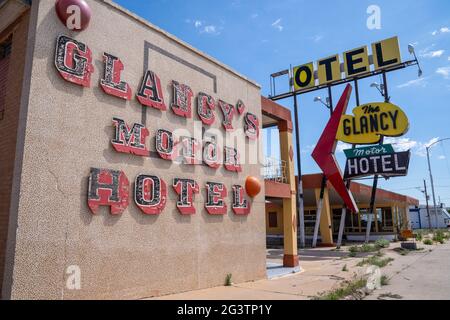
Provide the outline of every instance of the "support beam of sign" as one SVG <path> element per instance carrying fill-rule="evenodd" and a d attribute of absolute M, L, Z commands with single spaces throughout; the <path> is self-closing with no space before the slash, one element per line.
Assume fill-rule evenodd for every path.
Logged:
<path fill-rule="evenodd" d="M 303 189 L 301 168 L 300 145 L 299 123 L 298 112 L 298 108 L 297 95 L 294 95 L 294 109 L 295 125 L 296 147 L 297 150 L 296 155 L 298 174 L 297 197 L 297 206 L 299 221 L 300 246 L 300 248 L 305 248 L 305 240 L 304 217 L 304 198 Z"/>
<path fill-rule="evenodd" d="M 323 176 L 322 179 L 319 202 L 317 206 L 316 218 L 314 231 L 312 244 L 312 248 L 315 248 L 317 245 L 317 241 L 319 229 L 323 207 L 323 202 L 326 185 L 327 180 L 325 176 Z M 332 117 L 333 113 L 333 104 L 331 87 L 329 85 L 328 90 L 328 107 L 330 111 L 330 117 Z"/>
<path fill-rule="evenodd" d="M 345 204 L 344 205 L 342 209 L 340 223 L 337 242 L 336 248 L 339 249 L 341 248 L 344 230 L 347 211 Z M 360 106 L 359 92 L 358 79 L 355 79 L 354 82 L 355 90 L 356 106 Z M 347 190 L 350 190 L 351 184 L 351 179 L 350 179 L 346 182 L 346 186 Z M 357 145 L 352 145 L 352 148 L 355 149 Z"/>
<path fill-rule="evenodd" d="M 326 126 L 312 154 L 312 157 L 321 169 L 328 180 L 347 206 L 353 213 L 358 211 L 354 198 L 347 188 L 343 180 L 342 174 L 334 154 L 337 143 L 336 136 L 341 117 L 346 111 L 351 93 L 352 87 L 348 83 L 334 111 L 332 116 Z"/>
<path fill-rule="evenodd" d="M 375 202 L 379 176 L 375 175 L 373 183 L 369 211 L 367 217 L 367 223 L 366 232 L 365 243 L 368 243 L 370 239 L 371 226 L 372 222 L 372 214 L 374 217 Z M 389 104 L 390 100 L 387 83 L 387 77 L 386 72 L 383 72 L 384 96 L 385 102 Z M 381 136 L 381 137 L 379 144 L 383 146 L 384 140 L 384 136 Z"/>

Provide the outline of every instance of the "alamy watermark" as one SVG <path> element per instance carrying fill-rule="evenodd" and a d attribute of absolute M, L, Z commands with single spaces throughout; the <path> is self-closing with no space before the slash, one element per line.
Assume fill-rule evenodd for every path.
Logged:
<path fill-rule="evenodd" d="M 381 8 L 377 5 L 370 5 L 367 9 L 366 11 L 369 16 L 367 19 L 367 23 L 366 24 L 368 29 L 371 30 L 377 30 L 381 29 Z"/>
<path fill-rule="evenodd" d="M 68 15 L 66 22 L 66 27 L 70 30 L 80 30 L 81 28 L 81 8 L 77 5 L 71 5 L 67 7 L 66 12 Z"/>
<path fill-rule="evenodd" d="M 70 290 L 81 290 L 81 270 L 79 266 L 75 265 L 71 265 L 67 267 L 66 272 L 67 277 L 66 284 L 66 288 Z"/>

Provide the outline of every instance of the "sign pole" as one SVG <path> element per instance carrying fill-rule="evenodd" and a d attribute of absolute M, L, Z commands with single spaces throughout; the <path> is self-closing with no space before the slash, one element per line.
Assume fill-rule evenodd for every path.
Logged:
<path fill-rule="evenodd" d="M 340 223 L 337 242 L 336 248 L 339 250 L 342 244 L 342 241 L 345 225 L 346 216 L 347 210 L 346 206 L 344 205 L 342 209 Z M 359 92 L 358 83 L 357 79 L 354 80 L 355 94 L 356 102 L 356 106 L 359 106 L 360 104 Z M 351 186 L 351 179 L 350 179 L 346 182 L 346 186 L 349 190 Z M 356 145 L 352 144 L 352 149 L 356 149 Z"/>
<path fill-rule="evenodd" d="M 317 244 L 318 233 L 320 225 L 321 216 L 323 207 L 323 201 L 326 184 L 327 180 L 325 176 L 323 174 L 320 193 L 319 202 L 317 206 L 316 218 L 314 232 L 312 246 L 312 248 L 315 248 Z M 332 95 L 331 86 L 328 86 L 328 93 L 329 103 L 328 107 L 330 111 L 330 117 L 332 116 L 333 112 L 333 106 Z"/>
<path fill-rule="evenodd" d="M 300 249 L 305 247 L 305 240 L 304 217 L 304 197 L 302 179 L 301 167 L 300 144 L 299 124 L 298 115 L 298 109 L 297 94 L 294 94 L 294 107 L 295 127 L 297 158 L 298 179 L 297 192 L 297 208 L 299 220 L 300 245 Z"/>
<path fill-rule="evenodd" d="M 373 214 L 374 216 L 375 202 L 377 189 L 379 176 L 375 174 L 372 190 L 370 204 L 370 208 L 368 213 L 367 220 L 366 234 L 365 243 L 368 243 L 370 238 L 371 226 L 372 221 L 371 220 Z M 383 81 L 384 87 L 383 91 L 386 104 L 387 103 L 389 103 L 390 99 L 388 91 L 387 82 L 387 77 L 385 72 L 383 72 Z M 379 143 L 381 146 L 384 142 L 384 136 L 381 136 L 380 143 Z"/>

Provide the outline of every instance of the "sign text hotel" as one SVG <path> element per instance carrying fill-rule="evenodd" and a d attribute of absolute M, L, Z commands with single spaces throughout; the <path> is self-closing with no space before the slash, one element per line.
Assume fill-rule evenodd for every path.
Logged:
<path fill-rule="evenodd" d="M 196 112 L 203 125 L 210 126 L 216 121 L 216 109 L 222 114 L 222 126 L 225 131 L 233 131 L 232 118 L 242 117 L 244 131 L 247 139 L 258 140 L 260 127 L 257 116 L 245 110 L 245 103 L 239 99 L 234 105 L 221 100 L 217 101 L 205 92 L 199 92 L 194 99 L 194 93 L 188 85 L 174 80 L 171 84 L 173 91 L 170 108 L 177 117 L 193 118 L 194 100 L 196 101 Z M 226 170 L 237 173 L 242 170 L 237 149 L 224 146 L 223 150 L 219 150 L 217 143 L 209 141 L 200 146 L 198 141 L 192 137 L 181 137 L 177 141 L 171 131 L 161 128 L 156 131 L 155 148 L 160 158 L 170 162 L 181 158 L 184 165 L 194 165 L 203 163 L 211 168 L 216 169 L 223 165 Z M 129 205 L 129 180 L 123 171 L 107 169 L 91 168 L 88 193 L 88 205 L 93 213 L 97 212 L 99 206 L 109 206 L 112 214 L 121 214 Z M 55 58 L 55 65 L 59 73 L 65 80 L 84 87 L 90 87 L 91 75 L 94 70 L 91 51 L 87 45 L 61 34 L 57 39 Z M 167 186 L 164 180 L 153 174 L 141 174 L 135 178 L 133 197 L 135 204 L 146 214 L 160 214 L 166 205 L 167 195 Z M 115 134 L 111 141 L 114 151 L 128 153 L 138 156 L 148 156 L 150 152 L 147 145 L 149 131 L 143 124 L 137 123 L 130 125 L 124 120 L 116 117 L 112 119 L 115 129 Z M 100 84 L 105 93 L 126 100 L 132 100 L 132 90 L 129 84 L 120 78 L 124 65 L 120 59 L 109 53 L 103 53 L 104 71 Z M 160 79 L 157 74 L 147 69 L 136 92 L 136 98 L 143 107 L 155 108 L 163 112 L 167 111 L 168 105 L 163 93 Z M 194 214 L 196 210 L 193 199 L 195 193 L 199 193 L 200 187 L 194 179 L 174 178 L 171 184 L 178 197 L 176 204 L 181 214 Z M 224 199 L 227 195 L 227 188 L 223 183 L 217 182 L 205 182 L 206 198 L 205 208 L 209 214 L 227 214 L 227 205 Z M 250 214 L 250 203 L 246 198 L 244 188 L 240 185 L 233 185 L 231 206 L 234 214 Z"/>

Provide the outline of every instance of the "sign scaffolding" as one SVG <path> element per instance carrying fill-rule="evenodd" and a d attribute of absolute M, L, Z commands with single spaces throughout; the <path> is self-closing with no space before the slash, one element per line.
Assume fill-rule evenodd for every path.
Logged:
<path fill-rule="evenodd" d="M 300 239 L 300 247 L 305 247 L 304 212 L 300 148 L 300 138 L 298 97 L 306 93 L 324 89 L 328 89 L 329 106 L 332 116 L 333 112 L 331 87 L 354 82 L 357 109 L 356 107 L 353 115 L 344 115 L 341 120 L 348 119 L 341 122 L 336 139 L 352 144 L 352 150 L 346 151 L 348 155 L 354 154 L 347 162 L 347 170 L 351 167 L 348 161 L 353 158 L 359 159 L 373 155 L 382 159 L 376 165 L 360 168 L 366 171 L 365 176 L 374 175 L 373 185 L 369 212 L 374 213 L 374 208 L 379 175 L 386 177 L 402 175 L 406 175 L 409 162 L 409 153 L 394 153 L 392 146 L 383 145 L 384 136 L 400 136 L 408 130 L 408 119 L 401 109 L 394 105 L 390 104 L 390 97 L 388 93 L 387 73 L 418 65 L 420 77 L 422 72 L 412 45 L 408 46 L 409 53 L 414 54 L 414 59 L 405 62 L 401 61 L 400 47 L 397 36 L 371 44 L 372 52 L 370 56 L 366 45 L 343 53 L 342 60 L 338 54 L 319 60 L 315 63 L 311 62 L 274 73 L 270 77 L 270 93 L 269 97 L 273 102 L 293 97 L 294 103 L 295 129 L 296 137 L 298 180 L 297 204 Z M 384 98 L 384 103 L 360 105 L 358 81 L 366 78 L 381 75 L 383 79 L 380 92 Z M 326 185 L 325 177 L 322 183 L 316 218 L 316 225 L 314 230 L 313 247 L 316 243 L 321 210 L 321 201 Z M 287 75 L 289 79 L 289 91 L 279 93 L 276 89 L 276 80 Z M 341 245 L 347 208 L 344 204 L 342 212 L 337 243 L 337 248 Z M 366 242 L 370 240 L 371 215 L 367 215 Z M 346 188 L 350 189 L 351 179 L 358 177 L 346 170 Z M 363 149 L 356 149 L 357 145 L 378 144 L 373 150 Z M 365 164 L 365 160 L 356 160 L 360 164 Z M 378 151 L 379 154 L 372 154 Z"/>

